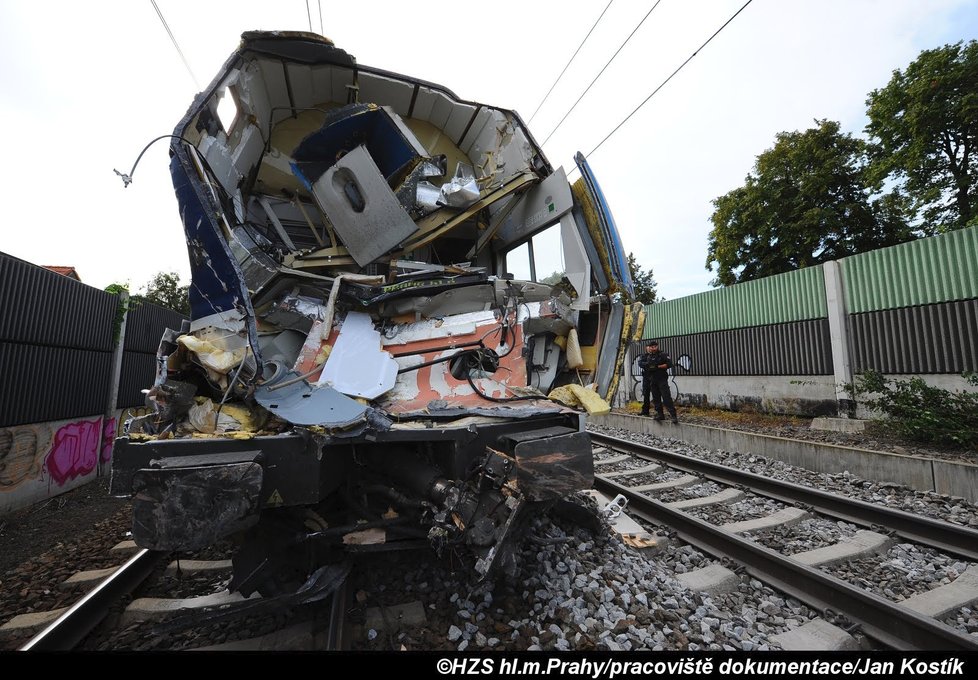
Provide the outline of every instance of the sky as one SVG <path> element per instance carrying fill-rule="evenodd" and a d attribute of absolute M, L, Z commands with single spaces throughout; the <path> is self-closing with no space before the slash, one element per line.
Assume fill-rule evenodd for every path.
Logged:
<path fill-rule="evenodd" d="M 191 70 L 190 75 L 150 0 L 93 0 L 89 2 L 0 0 L 0 117 L 5 135 L 0 175 L 7 199 L 0 215 L 0 251 L 40 265 L 75 266 L 83 282 L 100 288 L 122 282 L 137 291 L 159 271 L 174 271 L 189 282 L 187 250 L 168 171 L 167 141 L 160 141 L 146 151 L 127 189 L 113 170 L 129 173 L 137 156 L 151 139 L 172 132 L 198 91 L 207 86 L 246 30 L 310 30 L 323 33 L 363 64 L 442 84 L 464 99 L 516 110 L 527 122 L 551 163 L 571 171 L 576 150 L 587 154 L 617 222 L 624 246 L 656 279 L 660 296 L 672 299 L 708 290 L 714 275 L 705 268 L 712 200 L 743 184 L 757 156 L 774 144 L 776 133 L 811 128 L 816 119 L 838 120 L 846 133 L 863 134 L 867 93 L 886 84 L 895 69 L 903 69 L 923 50 L 978 37 L 978 4 L 970 0 L 754 0 L 670 81 L 599 147 L 603 139 L 744 4 L 745 0 L 659 0 L 633 0 L 614 0 L 537 115 L 530 117 L 608 3 L 604 1 L 542 0 L 517 4 L 446 2 L 291 0 L 156 0 Z M 551 132 L 603 67 L 605 71 L 555 132 Z M 604 67 L 634 29 L 635 33 L 610 64 Z"/>

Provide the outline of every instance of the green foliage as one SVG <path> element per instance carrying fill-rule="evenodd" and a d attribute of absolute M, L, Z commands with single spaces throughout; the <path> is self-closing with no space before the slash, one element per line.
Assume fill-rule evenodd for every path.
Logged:
<path fill-rule="evenodd" d="M 180 286 L 180 276 L 174 272 L 165 273 L 160 271 L 146 284 L 143 298 L 147 301 L 177 312 L 189 317 L 190 313 L 189 296 L 189 286 Z"/>
<path fill-rule="evenodd" d="M 777 135 L 775 145 L 757 157 L 753 172 L 747 175 L 744 185 L 714 200 L 713 228 L 709 236 L 706 269 L 716 267 L 717 275 L 712 285 L 728 285 L 790 271 L 909 240 L 915 236 L 902 217 L 903 204 L 900 196 L 873 197 L 866 174 L 866 144 L 841 130 L 838 122 L 816 119 L 817 126 L 802 132 L 782 132 Z"/>
<path fill-rule="evenodd" d="M 865 128 L 871 139 L 872 177 L 877 186 L 888 180 L 897 182 L 907 196 L 911 215 L 922 218 L 927 228 L 943 232 L 964 227 L 978 217 L 978 65 L 978 42 L 973 40 L 922 52 L 904 71 L 895 70 L 888 85 L 870 93 L 867 100 L 869 123 Z"/>
<path fill-rule="evenodd" d="M 865 397 L 861 400 L 868 406 L 885 414 L 887 425 L 906 438 L 920 442 L 963 447 L 978 450 L 978 429 L 974 426 L 978 421 L 978 392 L 968 391 L 952 391 L 927 385 L 921 378 L 915 376 L 907 380 L 888 379 L 878 372 L 868 371 L 857 378 L 853 393 Z M 971 385 L 978 387 L 978 374 L 966 372 L 965 377 Z M 878 395 L 870 399 L 864 395 Z"/>
<path fill-rule="evenodd" d="M 129 285 L 127 281 L 126 283 L 114 283 L 110 284 L 104 289 L 107 293 L 118 296 L 119 300 L 113 322 L 113 344 L 117 343 L 120 340 L 122 323 L 129 309 L 137 305 L 139 301 L 129 296 Z"/>
<path fill-rule="evenodd" d="M 645 304 L 653 304 L 657 302 L 657 284 L 653 277 L 653 272 L 651 268 L 646 272 L 643 272 L 636 259 L 633 253 L 629 253 L 627 257 L 627 262 L 633 283 L 635 294 L 635 301 Z"/>
<path fill-rule="evenodd" d="M 565 276 L 564 272 L 555 271 L 549 275 L 539 281 L 541 283 L 549 285 L 554 285 L 561 281 L 561 279 Z"/>

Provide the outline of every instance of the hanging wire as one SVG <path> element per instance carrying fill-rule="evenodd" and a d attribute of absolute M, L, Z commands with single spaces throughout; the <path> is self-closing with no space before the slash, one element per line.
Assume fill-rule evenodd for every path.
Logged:
<path fill-rule="evenodd" d="M 746 0 L 748 1 L 720 27 L 671 74 L 650 94 L 610 132 L 584 157 L 587 158 L 599 148 L 639 110 L 677 74 L 728 25 L 754 0 Z"/>
<path fill-rule="evenodd" d="M 184 65 L 191 77 L 197 89 L 201 89 L 200 83 L 199 83 L 175 37 L 162 14 L 155 0 L 150 0 L 150 1 L 179 55 Z"/>
<path fill-rule="evenodd" d="M 611 5 L 614 0 L 610 0 L 577 48 L 546 94 L 529 119 L 531 123 L 541 108 L 555 88 L 592 33 Z"/>
<path fill-rule="evenodd" d="M 312 29 L 311 15 L 309 3 L 309 0 L 305 0 L 306 7 L 309 32 L 312 32 L 313 28 Z"/>
<path fill-rule="evenodd" d="M 557 124 L 544 141 L 544 145 L 560 127 L 595 83 L 601 76 L 643 24 L 662 0 L 656 0 L 656 2 L 639 23 L 633 30 L 595 77 Z"/>
<path fill-rule="evenodd" d="M 324 35 L 322 15 L 321 0 L 317 0 L 318 9 L 319 17 L 320 31 L 320 35 Z"/>

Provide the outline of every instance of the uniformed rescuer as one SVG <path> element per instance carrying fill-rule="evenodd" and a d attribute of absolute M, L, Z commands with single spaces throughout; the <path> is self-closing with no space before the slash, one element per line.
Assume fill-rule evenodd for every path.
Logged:
<path fill-rule="evenodd" d="M 674 365 L 668 353 L 659 351 L 658 342 L 654 339 L 646 348 L 646 353 L 638 359 L 638 366 L 642 373 L 643 402 L 642 415 L 649 416 L 649 398 L 651 393 L 653 403 L 657 414 L 654 419 L 658 421 L 664 420 L 663 403 L 670 414 L 672 423 L 678 423 L 677 415 L 668 383 L 668 369 Z"/>

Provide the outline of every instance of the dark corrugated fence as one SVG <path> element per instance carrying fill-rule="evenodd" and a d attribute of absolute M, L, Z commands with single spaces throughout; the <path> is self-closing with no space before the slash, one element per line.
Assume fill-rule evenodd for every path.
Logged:
<path fill-rule="evenodd" d="M 104 412 L 109 393 L 109 381 L 113 344 L 113 327 L 117 306 L 117 297 L 56 273 L 7 255 L 0 253 L 0 376 L 3 386 L 0 390 L 0 426 L 65 419 Z"/>
<path fill-rule="evenodd" d="M 109 398 L 118 297 L 4 253 L 0 253 L 0 413 L 0 427 L 68 419 L 104 413 Z M 155 354 L 165 327 L 180 328 L 182 315 L 144 302 L 129 313 L 118 406 L 143 405 L 142 389 L 151 385 L 155 374 Z"/>
<path fill-rule="evenodd" d="M 678 375 L 832 375 L 832 362 L 828 320 L 823 318 L 798 322 L 659 338 L 660 349 L 669 353 L 674 362 L 684 355 L 691 359 L 690 370 L 676 368 Z M 632 348 L 631 362 L 643 352 L 649 340 L 644 340 Z"/>
<path fill-rule="evenodd" d="M 909 307 L 850 315 L 850 328 L 854 371 L 858 373 L 870 370 L 891 374 L 932 373 L 955 373 L 978 370 L 978 299 Z"/>
<path fill-rule="evenodd" d="M 129 311 L 126 323 L 124 351 L 117 402 L 118 407 L 122 408 L 145 405 L 145 398 L 141 391 L 151 386 L 155 377 L 156 363 L 156 354 L 165 328 L 180 330 L 184 317 L 180 314 L 150 303 L 135 301 Z"/>

